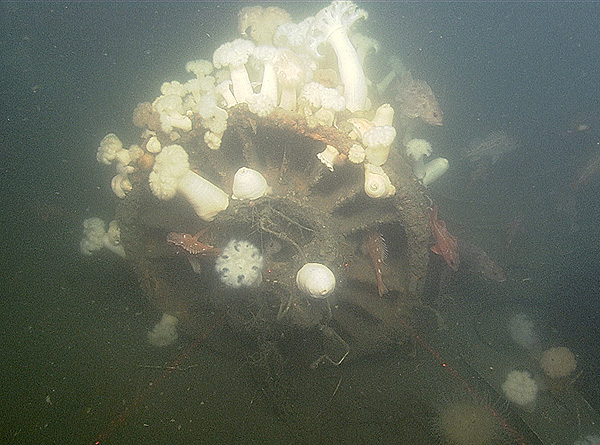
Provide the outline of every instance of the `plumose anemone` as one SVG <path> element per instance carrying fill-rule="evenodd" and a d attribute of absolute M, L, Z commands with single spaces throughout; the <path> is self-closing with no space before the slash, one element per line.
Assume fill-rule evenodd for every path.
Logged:
<path fill-rule="evenodd" d="M 506 379 L 502 385 L 502 389 L 507 399 L 516 404 L 527 409 L 532 409 L 536 401 L 539 390 L 538 386 L 530 372 L 514 370 L 507 374 Z"/>
<path fill-rule="evenodd" d="M 435 420 L 435 428 L 440 437 L 445 444 L 458 445 L 482 445 L 498 443 L 503 435 L 503 431 L 500 423 L 490 410 L 483 404 L 472 401 L 457 401 L 444 406 L 442 410 Z"/>
<path fill-rule="evenodd" d="M 576 368 L 576 359 L 574 354 L 566 347 L 551 347 L 543 352 L 540 360 L 540 364 L 546 376 L 552 379 L 558 379 L 566 377 L 572 374 Z"/>
<path fill-rule="evenodd" d="M 234 288 L 259 286 L 262 281 L 262 270 L 264 267 L 264 259 L 258 248 L 248 241 L 231 240 L 223 250 L 221 254 L 216 260 L 215 268 L 222 282 L 228 286 Z"/>

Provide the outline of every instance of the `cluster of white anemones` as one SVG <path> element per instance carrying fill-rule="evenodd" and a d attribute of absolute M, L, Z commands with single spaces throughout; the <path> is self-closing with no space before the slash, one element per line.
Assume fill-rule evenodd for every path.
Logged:
<path fill-rule="evenodd" d="M 83 221 L 83 237 L 80 243 L 80 252 L 88 257 L 105 248 L 122 257 L 126 256 L 125 251 L 120 241 L 120 229 L 116 220 L 110 222 L 107 230 L 105 222 L 96 216 Z"/>
<path fill-rule="evenodd" d="M 314 15 L 294 24 L 289 14 L 281 8 L 256 6 L 243 8 L 239 13 L 238 28 L 241 37 L 221 45 L 214 52 L 212 60 L 197 60 L 187 63 L 186 70 L 196 76 L 186 82 L 166 82 L 160 87 L 161 94 L 146 111 L 154 116 L 154 123 L 147 126 L 144 144 L 125 150 L 117 136 L 110 134 L 103 139 L 98 150 L 97 159 L 104 164 L 117 163 L 117 174 L 112 181 L 112 190 L 122 199 L 132 186 L 128 176 L 135 168 L 133 162 L 145 155 L 143 159 L 154 171 L 149 175 L 153 193 L 161 199 L 170 199 L 177 191 L 189 200 L 201 218 L 209 221 L 228 206 L 221 191 L 214 185 L 194 177 L 195 173 L 185 173 L 186 185 L 167 175 L 166 163 L 179 171 L 189 171 L 187 160 L 173 148 L 165 154 L 162 146 L 168 141 L 175 142 L 182 134 L 190 131 L 197 122 L 205 129 L 204 140 L 211 149 L 218 150 L 227 125 L 227 108 L 245 102 L 250 111 L 262 117 L 268 116 L 276 107 L 302 114 L 310 125 L 334 125 L 337 115 L 344 110 L 368 112 L 372 106 L 367 94 L 367 80 L 364 69 L 366 55 L 380 48 L 375 40 L 353 31 L 352 25 L 369 15 L 350 1 L 334 1 Z M 394 110 L 388 103 L 375 110 L 373 119 L 349 118 L 354 128 L 349 135 L 357 141 L 346 157 L 351 162 L 365 164 L 365 193 L 372 198 L 386 198 L 396 193 L 383 167 L 397 134 L 393 126 Z M 428 163 L 431 172 L 418 177 L 427 185 L 447 170 L 447 160 Z M 318 157 L 331 171 L 341 158 L 336 147 L 328 146 Z M 193 193 L 208 192 L 214 208 L 198 210 L 198 197 Z M 329 46 L 337 57 L 337 70 L 330 67 L 322 53 L 324 46 Z M 237 192 L 234 197 L 253 196 L 257 193 Z M 423 155 L 419 154 L 417 165 Z"/>
<path fill-rule="evenodd" d="M 149 170 L 149 187 L 157 198 L 167 200 L 179 194 L 186 199 L 201 219 L 209 222 L 229 206 L 229 196 L 222 190 L 192 170 L 185 149 L 176 143 L 183 134 L 199 127 L 204 129 L 204 141 L 210 149 L 218 150 L 227 127 L 228 108 L 244 102 L 256 116 L 266 117 L 277 108 L 299 113 L 311 127 L 336 125 L 339 114 L 361 112 L 361 116 L 372 115 L 369 119 L 354 116 L 347 120 L 352 128 L 348 135 L 356 142 L 344 157 L 335 146 L 328 145 L 317 157 L 332 172 L 335 165 L 345 159 L 352 163 L 364 165 L 364 191 L 370 198 L 385 198 L 394 195 L 396 191 L 384 169 L 396 134 L 393 124 L 395 110 L 387 103 L 374 110 L 367 95 L 367 80 L 364 70 L 366 55 L 380 48 L 374 39 L 352 31 L 354 22 L 369 16 L 352 2 L 336 0 L 313 16 L 294 24 L 286 11 L 280 8 L 256 6 L 243 8 L 239 13 L 238 28 L 241 37 L 221 45 L 214 52 L 212 59 L 187 62 L 186 70 L 196 76 L 183 84 L 178 81 L 164 82 L 160 89 L 161 95 L 151 103 L 140 104 L 134 115 L 134 124 L 144 128 L 143 143 L 125 149 L 120 139 L 112 132 L 103 138 L 97 150 L 97 161 L 107 165 L 116 164 L 116 173 L 111 182 L 113 193 L 123 199 L 133 187 L 128 176 L 137 169 Z M 231 240 L 216 261 L 216 269 L 222 282 L 231 287 L 256 286 L 261 283 L 264 260 L 259 250 L 248 241 Z M 116 222 L 112 221 L 107 231 L 101 219 L 93 218 L 85 221 L 81 250 L 86 256 L 104 247 L 121 256 L 125 256 Z M 334 273 L 324 264 L 307 263 L 297 272 L 296 281 L 299 290 L 312 298 L 325 299 L 335 290 L 336 281 Z M 231 199 L 256 200 L 272 190 L 261 172 L 242 166 L 234 176 Z M 158 346 L 171 345 L 177 338 L 177 318 L 165 313 L 163 319 L 147 334 L 151 343 Z M 333 69 L 322 52 L 327 45 L 335 54 L 338 69 Z M 425 185 L 435 178 L 427 173 L 419 178 Z"/>
<path fill-rule="evenodd" d="M 134 171 L 134 167 L 130 164 L 142 156 L 143 151 L 138 145 L 133 145 L 128 149 L 124 149 L 121 140 L 114 134 L 110 133 L 103 138 L 97 150 L 97 161 L 107 165 L 116 164 L 116 170 L 117 174 L 112 178 L 111 187 L 114 193 L 120 198 L 124 198 L 127 192 L 132 189 L 132 185 L 129 179 L 128 175 Z"/>

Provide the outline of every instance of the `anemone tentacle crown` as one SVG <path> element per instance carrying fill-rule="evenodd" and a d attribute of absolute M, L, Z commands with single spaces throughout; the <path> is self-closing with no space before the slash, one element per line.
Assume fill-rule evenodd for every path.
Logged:
<path fill-rule="evenodd" d="M 257 286 L 261 285 L 262 279 L 262 270 L 264 266 L 264 259 L 258 248 L 248 241 L 231 240 L 223 250 L 221 255 L 216 260 L 216 269 L 222 282 L 228 286 L 235 288 Z"/>

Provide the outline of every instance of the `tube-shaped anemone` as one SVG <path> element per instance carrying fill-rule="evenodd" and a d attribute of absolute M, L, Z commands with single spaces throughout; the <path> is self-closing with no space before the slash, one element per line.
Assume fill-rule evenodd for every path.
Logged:
<path fill-rule="evenodd" d="M 148 332 L 148 340 L 153 346 L 162 347 L 167 346 L 175 342 L 178 337 L 176 327 L 179 321 L 176 317 L 166 313 L 164 313 L 160 321 L 154 326 L 152 330 Z"/>
<path fill-rule="evenodd" d="M 277 81 L 277 76 L 274 65 L 277 54 L 279 50 L 273 46 L 269 45 L 262 45 L 256 47 L 253 52 L 254 57 L 263 63 L 263 75 L 260 93 L 264 95 L 271 100 L 273 104 L 277 103 L 278 94 Z"/>
<path fill-rule="evenodd" d="M 238 103 L 230 89 L 230 85 L 232 84 L 231 80 L 225 80 L 218 84 L 215 89 L 216 93 L 222 96 L 225 101 L 228 108 L 234 106 Z"/>
<path fill-rule="evenodd" d="M 436 158 L 431 161 L 425 165 L 425 172 L 423 177 L 422 182 L 424 186 L 428 186 L 435 181 L 445 174 L 449 167 L 449 163 L 447 159 L 443 158 Z"/>
<path fill-rule="evenodd" d="M 175 127 L 186 132 L 192 130 L 192 123 L 189 117 L 185 116 L 182 98 L 181 96 L 173 94 L 163 95 L 156 99 L 153 104 L 154 109 L 160 114 L 161 129 L 166 133 L 171 133 Z"/>
<path fill-rule="evenodd" d="M 296 111 L 297 88 L 305 78 L 307 70 L 301 58 L 293 52 L 288 50 L 280 50 L 277 54 L 274 63 L 274 67 L 281 93 L 279 106 L 285 110 L 292 111 Z"/>
<path fill-rule="evenodd" d="M 392 196 L 396 193 L 396 189 L 382 167 L 373 165 L 369 163 L 364 163 L 365 173 L 364 190 L 368 197 L 376 199 L 385 198 Z"/>
<path fill-rule="evenodd" d="M 121 199 L 125 198 L 127 192 L 132 191 L 132 185 L 129 179 L 128 175 L 136 169 L 132 166 L 128 166 L 119 164 L 117 166 L 117 175 L 114 176 L 111 181 L 111 188 L 117 197 L 121 198 Z"/>
<path fill-rule="evenodd" d="M 251 41 L 242 39 L 237 39 L 231 42 L 228 42 L 220 46 L 213 54 L 213 60 L 214 66 L 218 69 L 222 67 L 227 67 L 229 69 L 233 87 L 233 93 L 237 102 L 245 102 L 246 98 L 251 95 L 253 91 L 245 65 L 249 57 L 255 46 Z"/>
<path fill-rule="evenodd" d="M 330 5 L 318 12 L 315 16 L 310 29 L 310 33 L 313 39 L 309 46 L 319 55 L 317 48 L 320 43 L 327 41 L 332 47 L 337 57 L 340 77 L 344 87 L 344 96 L 346 100 L 346 108 L 352 112 L 365 109 L 367 101 L 367 87 L 366 78 L 357 52 L 348 36 L 348 31 L 355 21 L 361 18 L 367 18 L 367 12 L 357 8 L 353 2 L 347 1 L 333 1 Z"/>
<path fill-rule="evenodd" d="M 372 123 L 376 126 L 383 126 L 387 125 L 392 126 L 394 119 L 394 110 L 390 104 L 383 104 L 377 108 L 374 118 L 372 119 Z"/>
<path fill-rule="evenodd" d="M 396 130 L 391 125 L 386 125 L 382 126 L 375 126 L 367 131 L 363 136 L 362 141 L 366 148 L 366 155 L 367 161 L 376 166 L 382 165 L 386 162 L 390 152 L 390 148 L 396 136 Z"/>
<path fill-rule="evenodd" d="M 152 193 L 160 199 L 167 200 L 173 198 L 177 192 L 184 196 L 200 218 L 206 221 L 212 221 L 216 215 L 227 208 L 229 204 L 229 196 L 219 188 L 199 175 L 190 170 L 187 152 L 179 145 L 166 146 L 156 157 L 153 170 L 149 176 L 149 182 Z"/>

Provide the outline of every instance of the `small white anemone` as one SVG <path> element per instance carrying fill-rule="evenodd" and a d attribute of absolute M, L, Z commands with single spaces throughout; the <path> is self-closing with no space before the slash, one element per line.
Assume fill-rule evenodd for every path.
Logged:
<path fill-rule="evenodd" d="M 254 93 L 249 96 L 246 100 L 249 110 L 253 113 L 260 117 L 267 117 L 275 108 L 275 101 L 268 96 L 262 93 Z"/>
<path fill-rule="evenodd" d="M 390 104 L 383 104 L 377 108 L 374 118 L 372 119 L 372 123 L 376 126 L 384 126 L 388 125 L 392 127 L 394 118 L 394 110 Z"/>
<path fill-rule="evenodd" d="M 299 289 L 314 298 L 319 299 L 325 299 L 334 291 L 336 283 L 335 275 L 333 273 L 327 266 L 319 263 L 306 263 L 297 273 L 296 278 L 296 282 Z"/>
<path fill-rule="evenodd" d="M 255 200 L 269 193 L 270 189 L 265 178 L 260 172 L 246 167 L 242 167 L 235 173 L 233 181 L 232 192 L 232 198 L 240 200 Z"/>
<path fill-rule="evenodd" d="M 396 193 L 396 187 L 392 184 L 390 179 L 383 169 L 379 166 L 375 166 L 369 163 L 364 163 L 365 173 L 364 189 L 367 196 L 375 199 L 391 197 Z"/>
<path fill-rule="evenodd" d="M 366 147 L 366 157 L 368 162 L 376 166 L 382 166 L 387 160 L 391 146 L 396 136 L 396 132 L 395 128 L 389 125 L 383 126 L 375 126 L 370 129 L 363 135 L 362 140 L 363 143 Z"/>
<path fill-rule="evenodd" d="M 366 153 L 363 147 L 359 144 L 353 144 L 349 151 L 348 158 L 349 161 L 353 163 L 358 164 L 362 163 L 365 159 L 366 155 Z"/>
<path fill-rule="evenodd" d="M 327 145 L 324 151 L 317 154 L 318 159 L 331 171 L 334 172 L 334 165 L 339 155 L 339 151 L 334 147 L 330 145 Z"/>
<path fill-rule="evenodd" d="M 176 94 L 161 95 L 154 101 L 153 106 L 160 116 L 161 128 L 164 132 L 168 134 L 172 132 L 174 127 L 188 133 L 192 128 L 192 123 L 190 119 L 182 113 L 185 113 L 182 97 Z"/>
<path fill-rule="evenodd" d="M 502 389 L 507 399 L 512 402 L 520 406 L 527 408 L 532 408 L 537 398 L 539 389 L 537 384 L 529 371 L 524 371 L 512 370 L 507 376 L 505 381 L 502 385 Z"/>
<path fill-rule="evenodd" d="M 200 59 L 198 60 L 189 61 L 186 65 L 185 68 L 187 72 L 191 72 L 195 74 L 198 79 L 200 79 L 211 74 L 214 69 L 213 64 L 207 60 Z"/>
<path fill-rule="evenodd" d="M 443 158 L 436 158 L 429 162 L 425 166 L 425 173 L 422 182 L 424 186 L 428 186 L 446 173 L 449 167 L 449 163 L 447 159 Z"/>
<path fill-rule="evenodd" d="M 126 165 L 140 157 L 143 153 L 138 146 L 132 145 L 129 150 L 123 148 L 123 145 L 120 139 L 114 134 L 110 133 L 103 138 L 97 150 L 97 161 L 109 165 L 114 162 L 117 162 L 117 164 Z"/>
<path fill-rule="evenodd" d="M 228 286 L 233 288 L 248 287 L 255 287 L 260 285 L 262 281 L 262 270 L 264 267 L 264 259 L 258 248 L 248 241 L 231 240 L 223 250 L 220 256 L 216 258 L 215 267 L 221 281 Z"/>
<path fill-rule="evenodd" d="M 125 198 L 127 192 L 132 191 L 132 185 L 128 175 L 136 169 L 132 166 L 117 164 L 117 175 L 114 176 L 111 181 L 111 188 L 117 197 L 121 198 L 121 199 Z"/>

